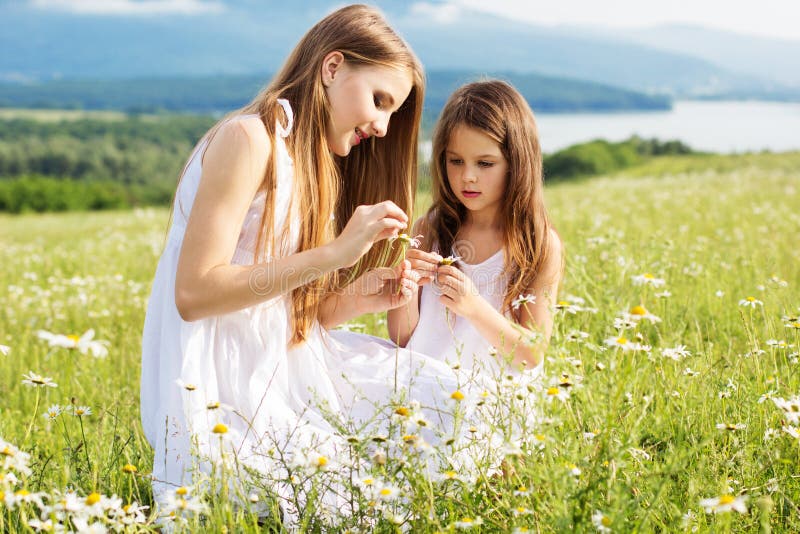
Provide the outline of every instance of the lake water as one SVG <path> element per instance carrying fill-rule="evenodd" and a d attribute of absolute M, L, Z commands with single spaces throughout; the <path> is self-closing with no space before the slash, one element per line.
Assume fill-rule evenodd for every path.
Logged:
<path fill-rule="evenodd" d="M 571 145 L 598 138 L 616 141 L 625 139 L 635 134 L 645 138 L 656 137 L 662 140 L 679 139 L 695 149 L 724 153 L 768 150 L 777 151 L 800 149 L 800 103 L 785 103 L 730 101 L 705 102 L 699 101 L 677 101 L 669 112 L 536 114 L 543 151 L 549 153 Z"/>

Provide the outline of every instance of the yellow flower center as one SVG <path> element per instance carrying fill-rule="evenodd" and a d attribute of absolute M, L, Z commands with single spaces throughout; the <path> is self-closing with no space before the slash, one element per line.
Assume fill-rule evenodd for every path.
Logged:
<path fill-rule="evenodd" d="M 30 495 L 30 493 L 29 491 L 24 489 L 21 489 L 15 492 L 16 497 L 17 496 L 24 497 Z"/>
<path fill-rule="evenodd" d="M 129 504 L 127 504 L 122 507 L 123 512 L 127 514 L 131 508 L 131 505 Z"/>
<path fill-rule="evenodd" d="M 644 278 L 649 279 L 653 279 L 656 277 L 653 274 L 649 273 L 645 273 L 643 276 Z"/>
<path fill-rule="evenodd" d="M 647 310 L 642 306 L 638 305 L 631 308 L 629 313 L 632 315 L 636 315 L 643 316 L 647 314 Z"/>
<path fill-rule="evenodd" d="M 524 493 L 528 491 L 526 486 L 519 486 L 517 489 L 518 492 Z"/>
<path fill-rule="evenodd" d="M 5 456 L 14 456 L 14 452 L 8 447 L 10 446 L 5 446 L 1 451 L 0 449 L 0 454 L 4 455 Z"/>
<path fill-rule="evenodd" d="M 454 471 L 448 471 L 445 473 L 445 477 L 449 479 L 452 479 L 456 477 L 457 475 L 458 474 Z"/>
<path fill-rule="evenodd" d="M 80 336 L 72 334 L 66 336 L 69 340 L 76 343 L 80 340 Z"/>
<path fill-rule="evenodd" d="M 418 436 L 416 435 L 410 434 L 412 435 L 405 435 L 402 437 L 403 441 L 407 444 L 413 444 L 418 440 Z"/>
<path fill-rule="evenodd" d="M 616 343 L 620 345 L 624 345 L 627 344 L 628 340 L 624 337 L 619 337 L 618 339 L 617 337 Z"/>
<path fill-rule="evenodd" d="M 188 494 L 188 488 L 181 486 L 175 490 L 175 494 L 178 495 L 182 496 Z"/>
<path fill-rule="evenodd" d="M 134 465 L 130 464 L 127 464 L 123 466 L 122 470 L 126 473 L 136 473 L 138 468 Z"/>
<path fill-rule="evenodd" d="M 471 518 L 463 518 L 461 522 L 464 523 L 470 524 L 473 523 L 474 520 Z"/>
<path fill-rule="evenodd" d="M 749 296 L 745 299 L 750 302 L 755 302 L 756 300 L 756 298 L 751 296 Z"/>
<path fill-rule="evenodd" d="M 329 462 L 329 460 L 324 456 L 319 456 L 317 459 L 316 463 L 318 467 L 325 467 Z"/>
<path fill-rule="evenodd" d="M 381 496 L 388 496 L 392 494 L 393 493 L 392 489 L 388 488 L 382 488 L 379 493 L 380 493 Z"/>
<path fill-rule="evenodd" d="M 719 500 L 720 505 L 725 505 L 733 503 L 735 499 L 734 497 L 728 494 L 724 494 L 726 495 L 721 496 Z"/>
<path fill-rule="evenodd" d="M 544 441 L 546 440 L 546 436 L 542 434 L 535 434 L 534 436 L 537 441 Z"/>
<path fill-rule="evenodd" d="M 398 407 L 395 411 L 395 414 L 405 417 L 407 417 L 410 413 L 410 412 L 407 407 L 400 406 L 402 407 Z"/>
<path fill-rule="evenodd" d="M 559 391 L 560 390 L 556 387 L 550 387 L 546 392 L 548 396 L 554 396 L 558 395 Z"/>
<path fill-rule="evenodd" d="M 362 481 L 363 484 L 368 486 L 373 484 L 374 483 L 374 479 L 368 478 Z"/>
<path fill-rule="evenodd" d="M 602 525 L 609 528 L 612 523 L 611 519 L 607 516 L 603 515 L 601 521 L 600 521 Z"/>
<path fill-rule="evenodd" d="M 91 506 L 99 502 L 101 498 L 100 494 L 99 494 L 95 492 L 87 496 L 86 500 L 85 501 L 86 505 Z"/>
<path fill-rule="evenodd" d="M 450 398 L 457 401 L 460 401 L 464 400 L 465 396 L 464 395 L 461 391 L 457 390 L 451 394 Z"/>

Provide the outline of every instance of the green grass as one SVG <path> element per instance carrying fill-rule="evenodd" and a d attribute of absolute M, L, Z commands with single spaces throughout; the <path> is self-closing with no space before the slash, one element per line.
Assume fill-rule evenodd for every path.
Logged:
<path fill-rule="evenodd" d="M 797 230 L 800 225 L 800 154 L 666 157 L 618 175 L 555 185 L 546 190 L 551 217 L 565 244 L 568 264 L 560 298 L 580 297 L 597 312 L 558 313 L 554 338 L 548 354 L 543 389 L 559 383 L 564 372 L 574 384 L 567 402 L 546 402 L 544 392 L 498 398 L 499 403 L 527 402 L 541 408 L 544 418 L 522 437 L 523 456 L 507 458 L 515 473 L 465 482 L 431 483 L 413 469 L 415 459 L 391 459 L 379 476 L 399 486 L 405 498 L 365 510 L 348 527 L 394 533 L 390 515 L 408 511 L 408 524 L 414 532 L 453 531 L 460 519 L 481 517 L 484 531 L 509 531 L 518 526 L 537 531 L 595 530 L 591 516 L 600 510 L 618 531 L 683 531 L 683 514 L 694 513 L 686 529 L 696 525 L 701 532 L 737 531 L 788 532 L 800 530 L 800 441 L 781 429 L 790 422 L 772 401 L 758 402 L 764 393 L 785 398 L 800 394 L 798 359 L 800 332 L 781 317 L 800 315 L 800 251 Z M 0 360 L 0 437 L 30 453 L 32 473 L 22 482 L 0 488 L 8 494 L 23 486 L 32 492 L 74 489 L 83 497 L 94 491 L 151 505 L 147 473 L 153 456 L 141 433 L 138 414 L 140 339 L 148 291 L 165 233 L 167 210 L 0 216 L 0 343 L 11 348 Z M 189 530 L 267 531 L 274 523 L 258 527 L 253 513 L 212 495 L 206 519 L 190 518 Z M 71 350 L 50 348 L 35 336 L 38 329 L 78 335 L 91 328 L 110 344 L 108 358 L 98 359 Z M 727 494 L 747 496 L 748 513 L 704 514 L 699 499 Z M 621 331 L 613 326 L 615 317 L 639 304 L 662 320 Z M 0 530 L 23 532 L 23 517 L 31 518 L 31 508 L 9 508 L 0 503 Z M 94 414 L 83 419 L 64 415 L 50 423 L 40 415 L 50 404 L 90 406 Z M 605 348 L 604 339 L 621 336 L 652 347 L 651 352 Z M 38 390 L 20 384 L 29 370 L 52 378 L 59 387 Z M 632 277 L 647 273 L 667 281 L 664 289 L 633 285 Z M 691 355 L 678 362 L 663 356 L 660 350 L 684 344 Z M 308 508 L 309 529 L 324 529 L 324 518 Z M 366 331 L 381 332 L 379 317 L 362 318 Z M 374 446 L 364 441 L 354 453 L 368 460 Z M 737 304 L 750 295 L 764 304 L 750 309 Z M 308 475 L 322 484 L 338 472 Z M 718 423 L 746 425 L 739 430 L 718 430 Z M 570 341 L 570 331 L 589 334 L 584 341 Z M 137 466 L 136 476 L 122 472 L 125 463 Z M 767 344 L 768 340 L 786 341 L 788 349 Z M 764 440 L 768 429 L 777 429 L 775 437 Z M 501 427 L 514 416 L 494 421 Z M 654 296 L 667 288 L 671 297 Z"/>

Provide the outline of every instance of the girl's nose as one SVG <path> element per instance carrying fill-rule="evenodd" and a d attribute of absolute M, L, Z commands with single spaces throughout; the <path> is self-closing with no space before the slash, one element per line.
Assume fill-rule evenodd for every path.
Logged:
<path fill-rule="evenodd" d="M 377 120 L 372 123 L 372 128 L 373 134 L 377 137 L 383 137 L 387 134 L 388 130 L 389 119 L 388 115 Z"/>

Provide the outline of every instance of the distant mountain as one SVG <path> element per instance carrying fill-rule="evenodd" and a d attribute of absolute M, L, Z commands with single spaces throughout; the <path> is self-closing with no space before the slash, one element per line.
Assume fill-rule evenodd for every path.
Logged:
<path fill-rule="evenodd" d="M 759 37 L 689 25 L 662 25 L 650 28 L 620 31 L 606 36 L 610 38 L 614 37 L 627 41 L 670 52 L 693 55 L 727 69 L 759 77 L 766 81 L 774 81 L 777 89 L 780 84 L 800 88 L 800 41 Z"/>
<path fill-rule="evenodd" d="M 269 74 L 244 76 L 224 75 L 205 77 L 138 78 L 121 80 L 52 80 L 48 81 L 0 84 L 0 107 L 106 109 L 126 110 L 132 112 L 173 111 L 203 113 L 223 113 L 240 107 L 249 101 L 268 80 Z M 534 74 L 494 73 L 498 77 L 508 80 L 516 86 L 537 112 L 598 111 L 642 109 L 662 110 L 671 108 L 667 97 L 639 93 L 590 82 L 549 77 Z M 481 73 L 461 71 L 435 71 L 428 71 L 425 109 L 428 122 L 435 119 L 451 92 L 461 84 L 481 78 Z"/>
<path fill-rule="evenodd" d="M 75 13 L 56 8 L 68 3 L 40 1 L 37 5 L 52 5 L 47 10 L 30 3 L 0 1 L 0 81 L 70 78 L 116 79 L 151 77 L 204 76 L 275 71 L 299 38 L 314 22 L 341 3 L 334 0 L 287 2 L 247 0 L 215 0 L 216 10 L 194 14 L 122 15 Z M 429 70 L 454 70 L 474 72 L 518 72 L 584 80 L 639 91 L 685 97 L 722 95 L 736 92 L 762 95 L 777 84 L 697 56 L 690 50 L 677 53 L 586 31 L 542 27 L 436 2 L 405 2 L 377 1 L 395 27 L 407 38 Z"/>

